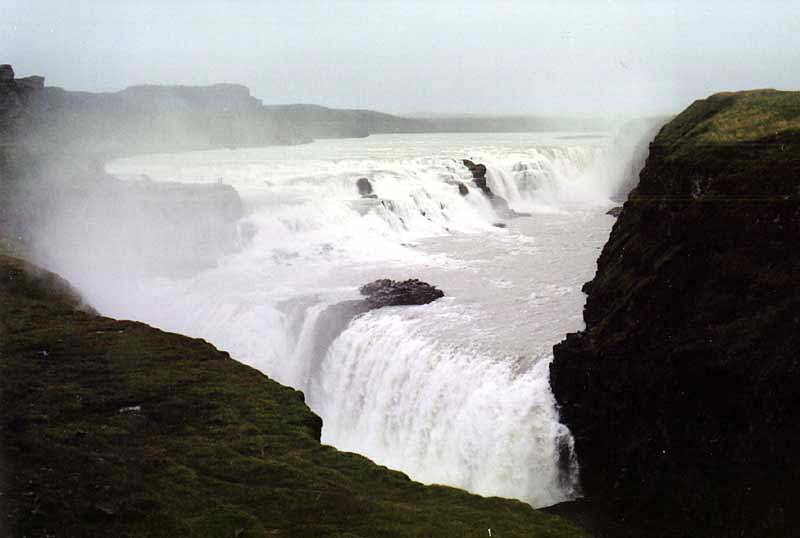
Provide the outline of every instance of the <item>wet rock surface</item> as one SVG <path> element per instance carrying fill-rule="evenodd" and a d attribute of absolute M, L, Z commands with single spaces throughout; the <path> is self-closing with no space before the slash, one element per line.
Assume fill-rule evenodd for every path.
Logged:
<path fill-rule="evenodd" d="M 444 296 L 444 292 L 433 286 L 417 279 L 411 279 L 403 281 L 396 281 L 389 279 L 378 279 L 359 288 L 360 293 L 366 297 L 365 302 L 372 309 L 388 306 L 409 305 L 420 305 L 429 303 Z"/>
<path fill-rule="evenodd" d="M 374 194 L 372 185 L 368 178 L 364 177 L 360 177 L 356 182 L 356 186 L 360 195 L 364 198 L 370 198 L 377 199 L 377 195 Z"/>
<path fill-rule="evenodd" d="M 513 210 L 509 207 L 507 200 L 493 193 L 487 183 L 486 173 L 488 168 L 483 164 L 477 164 L 468 159 L 462 159 L 464 165 L 472 174 L 474 183 L 484 194 L 489 200 L 493 208 L 498 215 L 503 218 L 513 218 L 523 216 L 529 216 L 529 213 L 520 213 Z M 462 183 L 459 183 L 459 190 L 460 194 L 465 195 L 469 192 L 465 185 L 462 191 Z"/>

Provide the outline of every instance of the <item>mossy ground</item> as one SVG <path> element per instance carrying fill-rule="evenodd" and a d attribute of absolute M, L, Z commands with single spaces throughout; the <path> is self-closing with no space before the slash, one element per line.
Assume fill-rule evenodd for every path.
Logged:
<path fill-rule="evenodd" d="M 161 331 L 137 322 L 113 320 L 77 310 L 71 291 L 60 293 L 50 276 L 46 294 L 32 286 L 42 274 L 16 259 L 1 256 L 0 305 L 0 403 L 2 407 L 0 475 L 0 530 L 4 536 L 234 537 L 271 536 L 312 537 L 486 537 L 490 528 L 493 537 L 579 537 L 585 534 L 562 519 L 534 510 L 520 501 L 479 497 L 450 487 L 424 486 L 355 454 L 340 452 L 317 441 L 321 422 L 305 405 L 301 393 L 278 384 L 203 341 Z M 30 277 L 20 285 L 20 270 Z"/>
<path fill-rule="evenodd" d="M 693 103 L 664 127 L 654 141 L 654 146 L 659 147 L 670 161 L 714 172 L 732 172 L 747 173 L 758 172 L 753 168 L 767 161 L 777 162 L 796 161 L 800 159 L 800 91 L 751 90 L 747 91 L 719 93 Z"/>

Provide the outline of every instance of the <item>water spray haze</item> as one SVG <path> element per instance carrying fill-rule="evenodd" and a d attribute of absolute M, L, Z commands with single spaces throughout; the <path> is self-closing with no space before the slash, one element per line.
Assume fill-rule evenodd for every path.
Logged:
<path fill-rule="evenodd" d="M 590 277 L 594 259 L 612 221 L 603 214 L 619 186 L 608 179 L 620 153 L 630 157 L 633 143 L 625 142 L 628 153 L 607 135 L 578 140 L 549 134 L 374 136 L 361 140 L 332 140 L 288 148 L 274 147 L 142 156 L 110 162 L 111 187 L 81 197 L 85 205 L 51 214 L 41 232 L 49 264 L 77 283 L 90 301 L 105 314 L 133 318 L 211 341 L 278 380 L 303 390 L 311 407 L 323 417 L 323 440 L 406 472 L 419 481 L 447 483 L 484 494 L 517 497 L 539 507 L 574 497 L 578 493 L 577 469 L 569 432 L 560 424 L 548 383 L 549 348 L 566 332 L 580 328 L 581 284 Z M 385 308 L 366 313 L 348 311 L 361 285 L 381 277 L 402 280 L 413 276 L 442 287 L 447 296 L 429 305 Z M 494 226 L 502 219 L 461 161 L 464 156 L 487 165 L 488 187 L 515 210 L 532 216 L 504 221 L 504 229 Z M 358 179 L 367 177 L 373 192 L 365 196 L 358 189 Z"/>

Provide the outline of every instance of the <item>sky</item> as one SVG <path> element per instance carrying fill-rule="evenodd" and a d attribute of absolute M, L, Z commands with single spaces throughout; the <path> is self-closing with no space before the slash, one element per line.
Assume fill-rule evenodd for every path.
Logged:
<path fill-rule="evenodd" d="M 115 91 L 142 83 L 201 85 L 223 82 L 244 83 L 264 104 L 309 103 L 345 108 L 365 108 L 406 115 L 443 114 L 585 116 L 635 116 L 678 112 L 692 101 L 718 91 L 766 87 L 800 89 L 800 4 L 796 1 L 567 1 L 384 1 L 110 0 L 0 0 L 0 63 L 12 63 L 18 76 L 44 75 L 48 84 L 72 90 Z"/>

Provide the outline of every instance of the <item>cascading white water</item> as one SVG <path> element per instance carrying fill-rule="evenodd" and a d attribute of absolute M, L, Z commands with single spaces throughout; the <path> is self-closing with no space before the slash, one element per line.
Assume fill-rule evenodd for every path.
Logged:
<path fill-rule="evenodd" d="M 452 484 L 478 493 L 514 497 L 540 507 L 575 496 L 578 484 L 570 436 L 559 420 L 547 378 L 552 346 L 567 332 L 582 328 L 580 285 L 591 277 L 595 259 L 614 220 L 604 215 L 613 186 L 601 175 L 608 137 L 579 142 L 545 134 L 473 135 L 381 135 L 358 140 L 327 140 L 304 146 L 231 150 L 145 156 L 114 162 L 108 171 L 132 179 L 145 174 L 157 180 L 225 182 L 237 188 L 249 211 L 242 223 L 243 248 L 211 269 L 184 279 L 162 278 L 110 283 L 98 258 L 96 274 L 70 274 L 69 268 L 60 268 L 104 314 L 144 320 L 164 328 L 204 338 L 280 381 L 305 391 L 310 406 L 323 417 L 323 441 L 367 456 L 422 481 Z M 341 302 L 358 298 L 357 287 L 383 276 L 396 279 L 419 278 L 442 288 L 447 296 L 429 305 L 385 308 L 350 319 Z M 489 186 L 516 210 L 532 212 L 532 216 L 506 221 L 504 230 L 493 225 L 501 220 L 460 161 L 463 157 L 487 164 Z M 362 199 L 354 186 L 360 176 L 369 178 L 378 199 Z M 459 195 L 458 181 L 471 186 L 468 196 Z"/>
<path fill-rule="evenodd" d="M 358 319 L 334 342 L 326 356 L 321 372 L 322 390 L 312 401 L 324 416 L 330 417 L 324 439 L 339 448 L 367 453 L 389 467 L 411 470 L 415 476 L 427 482 L 455 484 L 481 494 L 517 497 L 539 506 L 573 495 L 575 485 L 571 476 L 565 480 L 558 465 L 560 444 L 568 441 L 568 432 L 559 422 L 548 387 L 548 361 L 544 357 L 513 360 L 494 359 L 489 355 L 432 334 L 426 317 L 398 310 L 392 313 L 370 313 Z"/>

